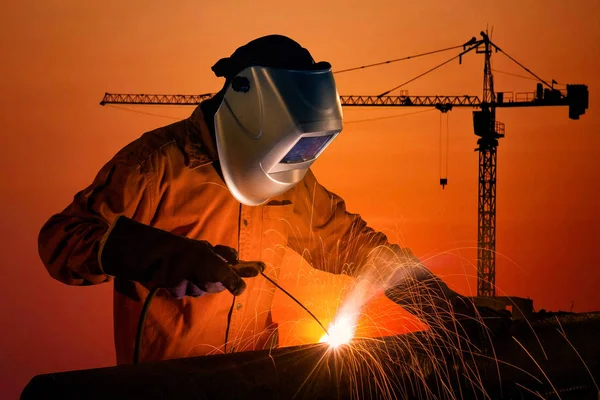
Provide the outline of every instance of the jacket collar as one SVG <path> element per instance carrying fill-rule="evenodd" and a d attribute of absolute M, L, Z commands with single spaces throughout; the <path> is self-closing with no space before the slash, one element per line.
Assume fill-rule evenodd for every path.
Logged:
<path fill-rule="evenodd" d="M 199 104 L 195 109 L 190 117 L 185 120 L 186 133 L 187 133 L 184 146 L 184 150 L 189 159 L 188 167 L 192 169 L 211 163 L 218 160 L 218 155 L 214 141 L 205 120 L 203 112 Z"/>

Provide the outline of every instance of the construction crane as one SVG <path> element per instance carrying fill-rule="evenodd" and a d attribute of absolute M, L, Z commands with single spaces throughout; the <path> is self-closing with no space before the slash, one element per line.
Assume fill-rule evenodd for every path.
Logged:
<path fill-rule="evenodd" d="M 498 140 L 504 137 L 504 124 L 496 120 L 496 108 L 567 106 L 569 119 L 578 120 L 588 107 L 589 95 L 588 86 L 580 84 L 567 84 L 565 90 L 554 88 L 555 80 L 549 84 L 517 61 L 492 42 L 487 33 L 481 32 L 481 39 L 473 38 L 461 46 L 463 50 L 458 55 L 443 63 L 393 89 L 379 95 L 359 96 L 340 96 L 342 105 L 346 107 L 434 107 L 445 113 L 456 107 L 465 107 L 479 109 L 473 112 L 474 133 L 479 137 L 476 150 L 479 154 L 478 193 L 478 215 L 477 296 L 481 298 L 495 298 L 496 252 L 496 186 L 497 154 Z M 406 94 L 391 96 L 389 93 L 442 66 L 455 59 L 462 63 L 462 57 L 473 51 L 484 56 L 483 97 L 465 95 L 461 96 L 410 96 Z M 534 92 L 517 93 L 513 97 L 513 92 L 495 92 L 491 63 L 492 52 L 501 52 L 533 76 L 539 81 Z M 198 95 L 144 94 L 120 94 L 106 93 L 99 104 L 174 105 L 198 105 L 204 100 L 213 96 L 209 93 Z M 448 182 L 444 179 L 439 179 L 442 186 Z M 427 55 L 435 52 L 420 54 Z"/>

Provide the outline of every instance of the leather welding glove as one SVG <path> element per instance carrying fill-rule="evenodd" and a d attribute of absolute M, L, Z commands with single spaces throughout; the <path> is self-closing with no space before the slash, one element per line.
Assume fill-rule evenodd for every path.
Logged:
<path fill-rule="evenodd" d="M 492 308 L 484 306 L 477 306 L 472 298 L 460 295 L 458 295 L 451 303 L 450 311 L 452 319 L 446 322 L 444 327 L 448 330 L 452 330 L 464 336 L 471 337 L 483 334 L 484 337 L 493 334 L 497 336 L 509 333 L 512 324 L 511 313 L 506 310 L 496 310 Z"/>
<path fill-rule="evenodd" d="M 398 266 L 386 286 L 385 294 L 391 300 L 400 305 L 409 312 L 428 324 L 430 328 L 434 330 L 455 331 L 460 330 L 459 334 L 479 331 L 482 326 L 497 332 L 503 331 L 510 326 L 510 315 L 502 311 L 497 311 L 487 307 L 479 307 L 469 298 L 461 295 L 451 289 L 438 277 L 428 270 L 410 250 L 392 246 Z"/>
<path fill-rule="evenodd" d="M 216 293 L 226 289 L 234 295 L 240 295 L 247 288 L 243 278 L 255 277 L 265 269 L 264 263 L 257 261 L 246 262 L 237 260 L 237 252 L 232 248 L 225 246 L 213 246 L 205 241 L 194 240 L 142 224 L 124 216 L 119 216 L 106 234 L 100 246 L 99 257 L 100 266 L 106 274 L 123 279 L 140 282 L 149 288 L 165 288 L 176 298 L 182 298 L 186 295 L 199 296 L 205 293 Z"/>
<path fill-rule="evenodd" d="M 391 247 L 394 253 L 393 268 L 387 283 L 385 293 L 389 299 L 400 305 L 412 314 L 429 323 L 436 319 L 447 314 L 451 308 L 452 303 L 459 295 L 448 287 L 442 280 L 429 271 L 409 249 L 399 247 L 395 245 Z"/>

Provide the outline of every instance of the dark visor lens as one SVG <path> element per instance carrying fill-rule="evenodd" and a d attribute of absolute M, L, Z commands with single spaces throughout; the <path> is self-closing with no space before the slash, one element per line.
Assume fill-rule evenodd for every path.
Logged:
<path fill-rule="evenodd" d="M 333 135 L 323 135 L 325 136 L 311 137 L 305 137 L 301 138 L 280 162 L 283 163 L 298 163 L 308 161 L 314 159 L 319 153 L 332 139 Z"/>

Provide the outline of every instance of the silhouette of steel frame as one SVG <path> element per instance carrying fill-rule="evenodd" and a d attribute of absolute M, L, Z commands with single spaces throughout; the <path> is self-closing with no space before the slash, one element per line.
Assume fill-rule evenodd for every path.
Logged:
<path fill-rule="evenodd" d="M 485 106 L 490 106 L 502 108 L 537 106 L 562 106 L 569 105 L 569 100 L 564 94 L 560 99 L 544 100 L 530 100 L 528 96 L 522 98 L 504 102 L 496 102 L 492 104 L 486 104 L 477 96 L 464 95 L 460 96 L 429 96 L 425 95 L 411 96 L 386 96 L 364 95 L 348 95 L 340 97 L 342 106 L 353 107 L 387 106 L 392 107 L 429 107 L 444 106 L 478 108 Z M 182 94 L 129 94 L 105 93 L 100 105 L 114 104 L 159 105 L 197 105 L 215 94 L 188 95 Z M 529 93 L 527 95 L 535 95 L 534 91 Z"/>

